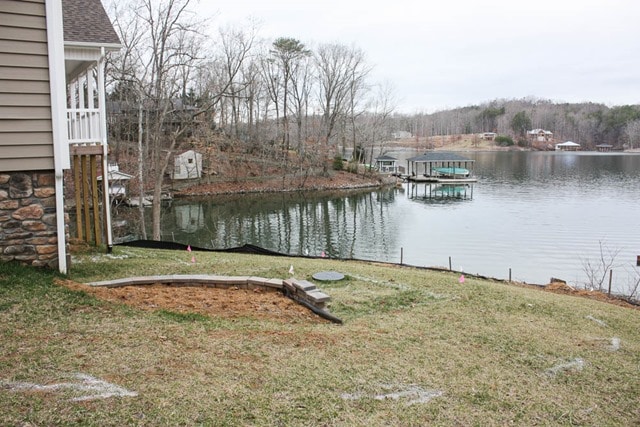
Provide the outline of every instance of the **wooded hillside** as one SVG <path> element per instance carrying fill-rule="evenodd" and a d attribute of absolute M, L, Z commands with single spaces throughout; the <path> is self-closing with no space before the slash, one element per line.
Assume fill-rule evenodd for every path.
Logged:
<path fill-rule="evenodd" d="M 618 149 L 626 148 L 631 149 L 640 147 L 640 105 L 632 105 L 609 107 L 603 104 L 587 103 L 555 103 L 550 100 L 526 99 L 496 100 L 477 105 L 458 108 L 429 114 L 401 115 L 394 116 L 394 124 L 397 129 L 407 131 L 416 136 L 450 135 L 492 132 L 511 137 L 522 145 L 527 146 L 526 131 L 533 129 L 544 129 L 552 132 L 556 142 L 573 141 L 579 143 L 583 148 L 592 149 L 599 144 L 609 144 Z"/>

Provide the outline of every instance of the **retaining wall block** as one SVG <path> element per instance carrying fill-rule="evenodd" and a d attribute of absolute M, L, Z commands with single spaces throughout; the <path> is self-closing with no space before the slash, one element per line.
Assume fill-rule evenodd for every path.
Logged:
<path fill-rule="evenodd" d="M 312 283 L 308 281 L 304 280 L 299 280 L 291 278 L 292 279 L 287 279 L 283 282 L 287 287 L 294 291 L 303 291 L 305 292 L 316 289 L 316 286 Z"/>
<path fill-rule="evenodd" d="M 248 282 L 250 284 L 271 288 L 278 289 L 282 289 L 283 285 L 283 279 L 269 279 L 258 277 L 249 277 Z"/>
<path fill-rule="evenodd" d="M 325 303 L 331 300 L 330 296 L 321 291 L 317 290 L 312 291 L 306 293 L 307 296 L 312 303 L 316 304 L 321 303 Z"/>

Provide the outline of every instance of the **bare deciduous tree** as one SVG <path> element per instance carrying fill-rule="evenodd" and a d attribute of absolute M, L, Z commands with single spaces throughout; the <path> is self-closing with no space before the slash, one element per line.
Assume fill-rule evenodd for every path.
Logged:
<path fill-rule="evenodd" d="M 318 76 L 319 103 L 322 115 L 322 133 L 319 138 L 326 144 L 330 144 L 331 139 L 334 135 L 339 119 L 344 119 L 348 114 L 355 88 L 360 88 L 369 71 L 363 51 L 357 48 L 336 44 L 323 44 L 317 50 L 315 58 Z"/>
<path fill-rule="evenodd" d="M 296 147 L 300 155 L 304 156 L 304 142 L 308 135 L 305 127 L 308 117 L 310 98 L 313 82 L 313 72 L 310 59 L 307 55 L 295 63 L 290 77 L 291 83 L 291 90 L 292 106 L 290 109 L 295 118 L 297 127 L 297 136 Z"/>
<path fill-rule="evenodd" d="M 206 24 L 188 9 L 192 0 L 135 0 L 129 9 L 121 9 L 122 14 L 115 17 L 116 27 L 125 45 L 124 55 L 120 59 L 121 63 L 120 70 L 121 74 L 128 73 L 127 79 L 134 82 L 139 99 L 138 119 L 141 128 L 138 133 L 139 151 L 142 152 L 142 127 L 146 136 L 148 155 L 140 155 L 141 170 L 146 168 L 146 174 L 153 182 L 152 223 L 153 239 L 160 240 L 160 216 L 163 179 L 174 149 L 188 128 L 184 123 L 191 118 L 186 116 L 182 105 L 193 71 L 201 59 L 199 49 L 204 43 L 204 35 L 198 31 Z M 144 120 L 141 118 L 144 109 Z"/>
<path fill-rule="evenodd" d="M 279 75 L 283 77 L 281 81 L 282 87 L 282 96 L 283 130 L 282 141 L 283 149 L 287 152 L 290 147 L 289 134 L 288 111 L 289 86 L 294 76 L 300 68 L 299 63 L 302 59 L 310 55 L 311 52 L 298 40 L 291 38 L 282 37 L 275 40 L 270 51 L 271 56 L 275 62 L 273 62 L 279 69 Z"/>
<path fill-rule="evenodd" d="M 136 17 L 135 11 L 129 4 L 122 8 L 118 3 L 113 3 L 113 22 L 122 43 L 122 49 L 110 63 L 108 75 L 114 80 L 115 89 L 111 95 L 112 101 L 118 102 L 122 117 L 121 123 L 129 121 L 125 111 L 136 105 L 138 113 L 136 123 L 138 158 L 137 178 L 138 186 L 139 218 L 142 238 L 147 239 L 143 199 L 145 191 L 144 186 L 144 167 L 143 136 L 144 132 L 143 117 L 143 106 L 145 99 L 146 70 L 141 66 L 139 47 L 144 36 L 144 32 L 141 23 Z M 129 132 L 119 129 L 116 140 L 133 136 L 133 132 Z"/>
<path fill-rule="evenodd" d="M 597 261 L 593 261 L 587 258 L 581 260 L 584 272 L 587 278 L 586 287 L 593 290 L 603 291 L 608 272 L 616 266 L 616 259 L 621 249 L 610 249 L 601 240 L 599 243 L 599 257 Z"/>
<path fill-rule="evenodd" d="M 629 149 L 633 149 L 637 148 L 640 144 L 640 120 L 636 120 L 626 124 L 625 129 L 625 133 L 627 140 Z"/>
<path fill-rule="evenodd" d="M 375 87 L 374 97 L 370 101 L 366 109 L 369 120 L 366 121 L 365 129 L 367 133 L 367 139 L 371 145 L 369 163 L 372 164 L 374 154 L 381 155 L 385 152 L 386 143 L 391 138 L 390 119 L 396 107 L 395 91 L 393 85 L 389 82 L 385 82 Z M 374 153 L 374 146 L 378 147 L 378 152 Z"/>
<path fill-rule="evenodd" d="M 248 83 L 243 77 L 243 71 L 249 61 L 254 46 L 256 29 L 252 26 L 247 30 L 240 28 L 228 27 L 219 31 L 220 50 L 213 60 L 207 62 L 206 67 L 203 98 L 207 100 L 206 109 L 211 110 L 220 103 L 224 103 L 220 107 L 220 111 L 229 110 L 226 115 L 232 136 L 240 137 L 239 127 L 242 120 L 240 111 L 243 94 Z"/>

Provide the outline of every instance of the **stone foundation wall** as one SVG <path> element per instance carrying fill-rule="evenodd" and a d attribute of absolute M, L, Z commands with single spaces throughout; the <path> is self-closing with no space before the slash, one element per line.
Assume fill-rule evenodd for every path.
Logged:
<path fill-rule="evenodd" d="M 54 268 L 58 267 L 57 234 L 55 200 L 55 176 L 53 171 L 37 171 L 31 172 L 0 173 L 0 260 L 4 262 L 11 261 L 18 261 L 30 265 Z M 69 223 L 66 217 L 64 223 Z"/>

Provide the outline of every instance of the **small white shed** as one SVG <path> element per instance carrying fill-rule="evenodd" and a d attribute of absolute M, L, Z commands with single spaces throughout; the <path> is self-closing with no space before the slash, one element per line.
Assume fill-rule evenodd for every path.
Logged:
<path fill-rule="evenodd" d="M 176 180 L 185 179 L 196 179 L 201 177 L 202 173 L 202 154 L 199 153 L 193 150 L 189 150 L 174 156 L 174 167 L 172 175 L 172 179 Z"/>

